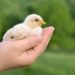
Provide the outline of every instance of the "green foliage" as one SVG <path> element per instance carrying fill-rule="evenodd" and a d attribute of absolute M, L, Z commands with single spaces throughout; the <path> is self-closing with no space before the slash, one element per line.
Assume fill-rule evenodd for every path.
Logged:
<path fill-rule="evenodd" d="M 58 54 L 54 53 L 45 53 L 37 62 L 28 68 L 27 69 L 25 68 L 17 69 L 9 71 L 8 71 L 1 73 L 0 74 L 1 75 L 75 75 L 75 55 L 63 54 L 59 53 L 61 54 L 57 53 Z"/>
<path fill-rule="evenodd" d="M 73 19 L 75 20 L 75 0 L 67 0 L 67 2 L 69 5 L 71 10 L 70 11 L 72 18 Z"/>

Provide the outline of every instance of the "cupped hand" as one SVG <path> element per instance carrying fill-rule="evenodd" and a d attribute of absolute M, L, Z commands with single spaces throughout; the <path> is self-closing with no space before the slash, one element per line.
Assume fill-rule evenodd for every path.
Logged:
<path fill-rule="evenodd" d="M 32 36 L 22 40 L 16 41 L 4 41 L 0 43 L 0 71 L 3 71 L 9 69 L 20 67 L 30 65 L 43 53 L 48 44 L 49 40 L 50 40 L 54 30 L 54 27 L 48 27 L 43 30 L 43 35 L 41 36 Z"/>

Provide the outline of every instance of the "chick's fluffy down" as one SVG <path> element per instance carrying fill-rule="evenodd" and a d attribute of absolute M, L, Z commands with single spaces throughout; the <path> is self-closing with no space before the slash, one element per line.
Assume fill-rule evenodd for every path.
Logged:
<path fill-rule="evenodd" d="M 3 41 L 6 40 L 16 40 L 23 39 L 30 36 L 34 35 L 38 36 L 36 35 L 41 35 L 42 33 L 42 28 L 41 27 L 37 27 L 34 29 L 30 29 L 27 25 L 19 24 L 15 26 L 7 31 L 3 37 Z"/>
<path fill-rule="evenodd" d="M 31 35 L 37 35 L 35 36 L 39 35 L 43 35 L 42 34 L 43 29 L 41 27 L 37 27 L 33 29 L 32 30 Z"/>
<path fill-rule="evenodd" d="M 20 24 L 18 25 L 17 25 L 7 31 L 3 37 L 3 40 L 8 40 L 13 39 L 17 40 L 22 39 L 29 36 L 30 34 L 30 30 L 31 32 L 30 27 L 29 29 L 26 25 L 22 25 Z"/>

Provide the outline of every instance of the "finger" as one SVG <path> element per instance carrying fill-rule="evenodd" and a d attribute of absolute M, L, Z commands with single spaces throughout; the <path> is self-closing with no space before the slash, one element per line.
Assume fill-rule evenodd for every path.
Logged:
<path fill-rule="evenodd" d="M 41 54 L 43 53 L 49 42 L 49 40 L 50 40 L 54 30 L 54 27 L 49 27 L 45 29 L 44 30 L 43 37 L 44 37 L 42 41 L 39 45 L 34 48 L 35 52 L 33 52 L 32 56 L 33 55 L 34 58 L 35 56 L 35 59 Z"/>
<path fill-rule="evenodd" d="M 16 41 L 15 44 L 16 48 L 18 48 L 18 50 L 23 51 L 27 50 L 35 46 L 42 40 L 42 36 L 31 36 L 33 37 L 28 37 L 27 39 Z"/>

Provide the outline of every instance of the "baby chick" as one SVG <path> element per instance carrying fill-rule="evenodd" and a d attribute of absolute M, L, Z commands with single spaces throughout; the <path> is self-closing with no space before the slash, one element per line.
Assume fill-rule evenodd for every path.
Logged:
<path fill-rule="evenodd" d="M 24 21 L 23 23 L 18 24 L 11 28 L 5 33 L 3 37 L 3 41 L 12 40 L 18 40 L 29 37 L 29 36 L 36 35 L 41 35 L 42 34 L 42 30 L 43 30 L 41 26 L 46 23 L 44 21 L 39 15 L 35 14 L 30 14 L 32 15 L 28 15 Z"/>

